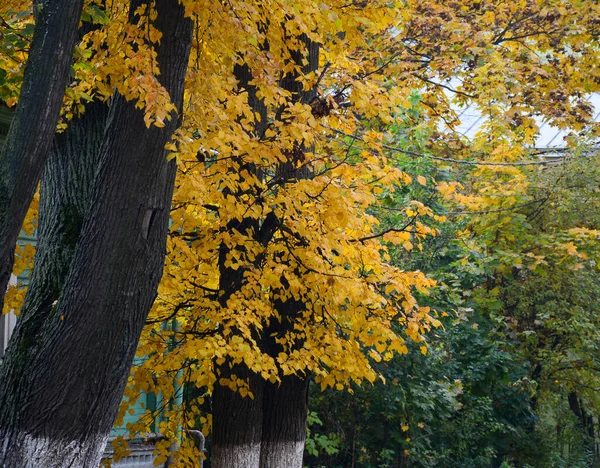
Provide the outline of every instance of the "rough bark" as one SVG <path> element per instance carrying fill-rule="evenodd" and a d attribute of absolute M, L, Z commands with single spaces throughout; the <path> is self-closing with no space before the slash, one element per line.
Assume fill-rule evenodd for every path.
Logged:
<path fill-rule="evenodd" d="M 293 376 L 283 376 L 280 384 L 265 383 L 263 399 L 263 428 L 261 442 L 261 454 L 260 468 L 302 468 L 303 455 L 306 436 L 306 422 L 308 411 L 308 394 L 309 378 Z"/>
<path fill-rule="evenodd" d="M 27 365 L 34 357 L 37 350 L 36 344 L 43 334 L 45 321 L 49 318 L 53 305 L 59 298 L 69 271 L 88 205 L 89 196 L 98 162 L 108 115 L 108 105 L 94 101 L 87 109 L 82 118 L 72 121 L 66 131 L 55 136 L 41 180 L 38 228 L 35 264 L 24 305 L 12 337 L 13 348 L 12 353 L 19 356 L 19 360 L 13 359 L 16 364 Z M 19 408 L 25 403 L 16 399 L 25 395 L 14 394 L 12 408 Z M 9 369 L 5 366 L 0 371 L 1 381 L 8 381 L 8 377 L 3 374 Z M 19 372 L 24 374 L 26 369 L 22 368 Z"/>
<path fill-rule="evenodd" d="M 261 468 L 302 468 L 303 455 L 306 436 L 306 426 L 308 411 L 308 389 L 310 380 L 309 376 L 285 375 L 280 373 L 280 383 L 266 382 L 263 393 L 263 417 L 261 443 Z M 284 336 L 288 332 L 293 330 L 294 324 L 300 317 L 305 308 L 301 301 L 290 299 L 286 301 L 275 301 L 275 307 L 282 321 L 274 321 L 264 332 L 262 348 L 267 354 L 274 357 L 286 350 L 275 340 Z M 297 346 L 301 346 L 301 342 L 297 342 Z"/>
<path fill-rule="evenodd" d="M 0 467 L 97 467 L 108 434 L 113 424 L 144 321 L 155 297 L 163 266 L 170 204 L 175 174 L 175 162 L 167 162 L 164 146 L 177 126 L 177 119 L 174 115 L 164 128 L 146 128 L 141 111 L 121 97 L 116 95 L 109 115 L 99 162 L 77 246 L 57 304 L 51 306 L 42 331 L 31 343 L 22 335 L 19 341 L 13 340 L 4 365 L 0 382 Z M 191 44 L 192 22 L 184 17 L 184 8 L 175 0 L 157 0 L 156 5 L 159 14 L 155 26 L 164 33 L 157 51 L 161 74 L 159 79 L 178 109 L 182 108 L 184 78 Z M 142 2 L 137 0 L 131 3 L 133 9 Z M 33 347 L 35 352 L 26 352 Z"/>
<path fill-rule="evenodd" d="M 211 456 L 211 468 L 259 468 L 260 459 L 262 424 L 262 406 L 264 382 L 261 377 L 249 371 L 244 364 L 230 368 L 222 366 L 220 377 L 227 378 L 233 374 L 249 383 L 250 390 L 253 394 L 253 398 L 248 396 L 244 397 L 225 386 L 215 385 L 212 397 L 213 429 L 213 446 Z"/>
<path fill-rule="evenodd" d="M 6 145 L 0 159 L 0 304 L 2 303 L 13 266 L 15 243 L 41 174 L 55 130 L 72 61 L 73 51 L 77 35 L 77 28 L 81 15 L 83 0 L 62 1 L 58 0 L 40 0 L 35 6 L 37 12 L 35 28 L 25 72 L 18 105 L 7 138 Z"/>
<path fill-rule="evenodd" d="M 247 382 L 254 397 L 244 397 L 217 381 L 212 393 L 213 433 L 212 438 L 211 468 L 258 468 L 260 459 L 260 445 L 262 426 L 262 389 L 264 385 L 262 378 L 250 371 L 243 362 L 233 366 L 229 360 L 220 366 L 215 367 L 219 379 L 229 379 L 232 375 Z M 225 307 L 230 297 L 243 286 L 244 276 L 242 269 L 235 270 L 224 266 L 229 249 L 222 244 L 219 254 L 220 278 L 219 290 L 221 291 L 219 299 L 221 306 Z M 243 234 L 252 232 L 256 224 L 256 220 L 245 219 L 241 221 L 234 220 L 227 225 L 228 229 L 235 229 Z"/>

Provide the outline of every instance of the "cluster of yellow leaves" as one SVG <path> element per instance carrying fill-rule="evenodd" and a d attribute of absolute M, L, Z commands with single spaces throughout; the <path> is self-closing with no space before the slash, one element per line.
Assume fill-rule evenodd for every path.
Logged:
<path fill-rule="evenodd" d="M 174 319 L 168 328 L 160 322 L 144 331 L 138 354 L 149 358 L 135 371 L 129 396 L 134 399 L 138 390 L 168 391 L 174 375 L 183 370 L 187 384 L 210 390 L 218 383 L 253 398 L 247 383 L 236 377 L 219 378 L 217 367 L 242 363 L 271 383 L 291 374 L 312 375 L 322 387 L 346 388 L 350 382 L 374 381 L 378 376 L 371 364 L 408 351 L 406 340 L 418 341 L 426 350 L 425 332 L 440 324 L 429 309 L 418 305 L 414 292 L 425 294 L 436 283 L 418 271 L 404 271 L 391 265 L 386 242 L 401 243 L 409 250 L 415 241 L 436 233 L 422 220 L 433 215 L 430 209 L 417 202 L 406 207 L 406 219 L 419 218 L 403 232 L 380 235 L 376 218 L 368 212 L 383 191 L 412 182 L 411 176 L 390 164 L 381 148 L 385 136 L 380 132 L 365 133 L 362 138 L 376 149 L 349 151 L 346 141 L 331 140 L 329 127 L 351 134 L 359 130 L 363 116 L 390 123 L 407 103 L 408 90 L 390 93 L 388 80 L 381 75 L 364 78 L 379 59 L 379 52 L 365 53 L 375 40 L 382 49 L 405 12 L 386 1 L 352 7 L 342 2 L 243 2 L 202 5 L 198 2 L 187 4 L 199 28 L 188 73 L 184 122 L 168 148 L 181 165 L 174 198 L 168 263 L 150 320 Z M 293 74 L 306 91 L 320 83 L 318 93 L 330 103 L 330 114 L 316 117 L 310 102 L 297 101 L 293 93 L 279 85 L 282 74 Z M 306 41 L 297 40 L 301 35 L 321 44 L 319 70 L 305 73 L 295 57 L 305 55 Z M 250 93 L 239 87 L 233 67 L 244 64 L 251 72 L 253 88 L 267 110 L 261 114 L 252 106 Z M 293 300 L 303 306 L 290 326 L 278 328 L 285 320 L 277 304 Z M 223 276 L 236 272 L 242 278 L 235 291 L 223 291 Z M 272 356 L 263 347 L 264 339 L 274 339 L 281 351 Z M 332 94 L 341 91 L 352 112 L 339 107 Z M 197 420 L 190 408 L 185 420 Z M 367 61 L 359 64 L 357 52 Z"/>
<path fill-rule="evenodd" d="M 112 2 L 110 9 L 101 10 L 102 1 L 92 0 L 88 6 L 93 11 L 103 12 L 91 18 L 92 26 L 76 49 L 75 77 L 65 96 L 64 112 L 67 119 L 71 119 L 74 113 L 84 112 L 84 103 L 94 99 L 109 100 L 116 91 L 129 100 L 134 100 L 137 107 L 144 111 L 144 119 L 147 126 L 152 124 L 161 127 L 174 109 L 168 94 L 159 82 L 158 77 L 160 73 L 154 47 L 160 40 L 162 33 L 152 25 L 158 13 L 151 7 L 141 6 L 134 13 L 135 21 L 131 21 L 128 2 Z"/>

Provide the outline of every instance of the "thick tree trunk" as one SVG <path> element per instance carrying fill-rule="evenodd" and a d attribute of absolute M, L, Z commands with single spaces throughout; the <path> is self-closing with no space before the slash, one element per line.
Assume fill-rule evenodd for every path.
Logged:
<path fill-rule="evenodd" d="M 81 15 L 83 0 L 60 1 L 56 0 L 43 0 L 36 3 L 37 15 L 35 28 L 18 104 L 7 138 L 5 149 L 0 158 L 0 305 L 3 301 L 13 265 L 15 243 L 41 174 L 56 127 L 72 61 L 73 51 L 77 35 L 77 28 Z"/>
<path fill-rule="evenodd" d="M 211 463 L 211 468 L 258 468 L 260 460 L 260 445 L 262 426 L 262 391 L 264 384 L 262 378 L 249 370 L 244 362 L 233 366 L 229 360 L 220 366 L 216 366 L 217 378 L 211 397 L 212 403 L 213 427 Z M 221 306 L 225 307 L 230 297 L 243 286 L 244 278 L 243 269 L 235 270 L 224 266 L 228 250 L 226 246 L 222 245 L 219 253 L 220 281 L 219 289 L 221 293 L 219 298 Z M 248 383 L 252 397 L 248 396 L 243 397 L 240 393 L 225 386 L 221 379 L 228 379 L 232 376 L 242 379 Z M 256 224 L 256 220 L 247 219 L 240 221 L 234 220 L 228 224 L 228 228 L 244 233 L 252 232 Z M 239 247 L 242 252 L 245 248 Z"/>
<path fill-rule="evenodd" d="M 163 268 L 170 203 L 175 173 L 175 162 L 167 162 L 164 147 L 177 125 L 176 115 L 164 128 L 146 128 L 141 111 L 134 104 L 117 95 L 111 110 L 87 211 L 68 274 L 57 304 L 52 304 L 41 334 L 33 337 L 21 336 L 18 342 L 14 340 L 1 370 L 0 393 L 0 466 L 10 468 L 25 467 L 96 467 L 115 418 L 143 324 L 154 299 Z M 161 74 L 159 78 L 178 109 L 182 108 L 183 86 L 191 41 L 192 23 L 183 17 L 184 9 L 176 0 L 157 0 L 156 5 L 159 15 L 155 26 L 164 33 L 157 51 Z M 35 353 L 27 353 L 34 346 Z M 133 9 L 141 2 L 132 3 Z"/>
<path fill-rule="evenodd" d="M 264 384 L 262 378 L 251 372 L 243 362 L 230 368 L 230 363 L 226 362 L 216 370 L 220 378 L 228 378 L 232 374 L 248 381 L 253 397 L 244 397 L 228 388 L 216 383 L 211 398 L 212 404 L 213 426 L 211 461 L 211 468 L 258 468 L 260 461 L 260 445 L 262 426 L 262 391 Z M 221 306 L 225 307 L 230 297 L 243 286 L 244 274 L 242 269 L 235 270 L 224 266 L 228 251 L 227 246 L 222 245 L 219 254 L 220 281 L 219 288 L 221 292 L 219 299 Z M 254 130 L 257 137 L 266 129 L 266 110 L 261 100 L 257 99 L 255 87 L 248 84 L 252 79 L 251 71 L 247 65 L 235 65 L 234 73 L 239 82 L 238 89 L 247 91 L 249 107 L 262 115 Z M 226 228 L 250 235 L 259 230 L 258 220 L 248 218 L 240 221 L 233 219 Z M 238 164 L 250 173 L 256 173 L 255 167 L 244 163 L 240 159 Z M 239 249 L 244 253 L 244 247 L 240 245 Z"/>
<path fill-rule="evenodd" d="M 8 418 L 15 418 L 21 408 L 27 404 L 28 395 L 8 387 L 8 382 L 17 383 L 9 374 L 26 376 L 30 364 L 36 359 L 37 343 L 43 339 L 44 325 L 49 318 L 54 302 L 58 300 L 68 273 L 78 240 L 83 219 L 87 210 L 88 199 L 98 161 L 108 110 L 106 104 L 94 103 L 88 107 L 83 118 L 73 121 L 66 132 L 56 136 L 42 177 L 40 195 L 38 241 L 34 269 L 25 302 L 11 340 L 10 363 L 0 368 L 0 382 L 6 383 L 6 387 L 0 384 L 0 394 L 9 396 L 11 401 L 5 401 L 4 415 Z M 57 445 L 49 446 L 42 440 L 32 438 L 24 442 L 29 448 L 24 449 L 31 457 L 31 451 L 36 453 L 27 461 L 12 460 L 13 466 L 45 466 L 49 457 L 58 460 L 63 459 L 65 449 L 75 456 L 70 460 L 73 466 L 83 466 L 81 460 L 89 457 L 84 447 L 94 445 L 87 442 L 78 447 L 76 443 L 68 447 Z M 5 439 L 6 444 L 13 437 L 7 435 Z"/>
<path fill-rule="evenodd" d="M 19 354 L 19 361 L 24 365 L 34 358 L 37 348 L 34 344 L 39 341 L 44 331 L 44 323 L 48 319 L 54 303 L 59 299 L 76 249 L 84 217 L 88 207 L 89 196 L 99 159 L 108 113 L 108 106 L 102 103 L 94 102 L 88 106 L 83 117 L 72 121 L 66 131 L 56 135 L 41 179 L 38 231 L 35 264 L 24 305 L 12 337 L 12 342 L 15 349 L 10 352 Z M 15 400 L 13 407 L 19 409 L 25 402 Z M 6 371 L 6 367 L 0 370 L 0 377 Z M 22 344 L 17 349 L 17 343 Z M 25 373 L 25 367 L 20 372 Z"/>
<path fill-rule="evenodd" d="M 308 389 L 310 380 L 309 376 L 285 375 L 280 373 L 281 383 L 265 383 L 263 398 L 263 424 L 261 442 L 261 468 L 302 468 L 308 410 Z M 275 301 L 275 306 L 282 321 L 274 321 L 264 332 L 262 347 L 267 354 L 274 357 L 285 350 L 276 340 L 283 337 L 290 331 L 305 309 L 304 304 L 300 301 L 290 299 L 286 301 Z M 296 344 L 301 347 L 301 342 Z"/>
<path fill-rule="evenodd" d="M 261 441 L 261 468 L 302 468 L 308 410 L 308 389 L 310 380 L 310 376 L 281 375 L 281 384 L 266 383 L 263 398 L 263 429 Z M 275 306 L 281 318 L 279 323 L 274 322 L 264 333 L 263 349 L 274 358 L 283 350 L 274 339 L 293 329 L 294 324 L 300 317 L 305 308 L 303 303 L 290 298 L 286 301 L 275 301 Z M 292 93 L 295 102 L 310 103 L 317 95 L 317 89 L 305 90 L 295 74 L 288 74 L 282 78 L 280 86 Z M 313 177 L 308 165 L 297 168 L 293 160 L 283 163 L 278 169 L 278 173 L 285 179 L 299 180 Z M 305 36 L 300 36 L 306 47 L 306 64 L 301 71 L 306 74 L 317 70 L 319 58 L 319 44 L 311 41 Z M 295 52 L 293 57 L 297 64 L 301 64 L 304 58 Z M 299 151 L 306 151 L 302 146 Z"/>
<path fill-rule="evenodd" d="M 234 373 L 249 381 L 255 399 L 245 398 L 227 388 L 216 385 L 212 395 L 213 407 L 213 447 L 210 466 L 218 468 L 301 468 L 306 434 L 306 422 L 308 407 L 307 392 L 309 379 L 292 376 L 281 376 L 281 384 L 270 384 L 251 372 L 242 364 L 234 367 Z M 247 91 L 249 105 L 262 116 L 254 130 L 254 137 L 261 138 L 268 125 L 267 111 L 263 103 L 256 95 L 256 89 L 251 85 L 252 75 L 248 65 L 236 65 L 234 72 L 239 81 L 239 88 Z M 284 333 L 293 323 L 304 304 L 291 301 L 276 306 L 284 320 L 263 332 L 263 350 L 275 357 L 281 350 L 270 335 L 274 333 Z M 254 235 L 256 241 L 264 245 L 270 243 L 278 222 L 275 216 L 271 214 L 260 224 L 256 219 L 234 220 L 226 227 L 248 235 Z M 223 246 L 220 253 L 220 280 L 221 302 L 224 307 L 228 298 L 241 287 L 244 280 L 242 269 L 234 270 L 223 267 L 227 252 Z M 305 92 L 296 74 L 285 74 L 279 85 L 293 94 L 292 102 L 309 102 L 316 94 L 316 90 Z M 312 174 L 305 168 L 298 170 L 291 159 L 277 168 L 277 172 L 284 180 L 305 178 Z M 306 73 L 317 69 L 319 46 L 303 37 L 307 45 L 308 65 L 301 70 Z M 240 167 L 260 178 L 256 168 L 240 161 Z M 221 376 L 231 373 L 227 363 L 217 369 Z M 304 60 L 301 53 L 293 53 L 293 58 L 299 65 Z M 277 119 L 281 117 L 283 108 L 276 113 Z"/>

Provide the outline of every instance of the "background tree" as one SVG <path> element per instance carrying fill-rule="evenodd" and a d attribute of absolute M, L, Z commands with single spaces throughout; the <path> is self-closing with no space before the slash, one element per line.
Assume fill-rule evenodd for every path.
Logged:
<path fill-rule="evenodd" d="M 585 151 L 567 156 L 560 164 L 527 172 L 528 187 L 512 207 L 472 212 L 450 205 L 425 186 L 416 183 L 386 198 L 377 211 L 385 227 L 398 225 L 398 208 L 408 199 L 426 200 L 439 213 L 451 211 L 438 237 L 428 239 L 422 251 L 392 250 L 392 260 L 421 269 L 438 280 L 440 286 L 424 304 L 435 304 L 450 315 L 440 319 L 445 326 L 428 335 L 428 356 L 413 352 L 383 364 L 380 370 L 388 383 L 354 388 L 352 395 L 313 388 L 310 435 L 305 463 L 309 466 L 499 466 L 584 466 L 592 466 L 597 455 L 597 368 L 594 358 L 598 344 L 596 240 L 597 212 L 597 157 Z M 430 160 L 402 158 L 402 166 L 442 182 L 449 177 L 448 167 L 438 168 Z M 399 128 L 394 132 L 403 148 L 411 150 L 420 143 L 410 138 L 410 128 Z"/>

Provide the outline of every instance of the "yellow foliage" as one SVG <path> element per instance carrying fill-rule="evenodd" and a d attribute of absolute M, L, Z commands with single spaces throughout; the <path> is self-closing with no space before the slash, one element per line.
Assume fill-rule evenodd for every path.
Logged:
<path fill-rule="evenodd" d="M 420 343 L 421 353 L 428 353 L 424 334 L 441 323 L 418 305 L 414 294 L 435 286 L 423 273 L 404 271 L 389 264 L 388 241 L 410 251 L 425 237 L 438 234 L 423 221 L 425 217 L 445 220 L 423 204 L 412 203 L 404 208 L 405 217 L 416 221 L 404 230 L 379 235 L 377 220 L 368 212 L 385 192 L 412 182 L 411 176 L 389 164 L 385 132 L 362 130 L 361 118 L 389 124 L 408 107 L 410 94 L 419 89 L 430 130 L 457 121 L 450 100 L 463 104 L 475 101 L 488 121 L 470 145 L 449 135 L 432 148 L 457 159 L 479 159 L 500 164 L 474 169 L 472 186 L 464 187 L 452 181 L 434 183 L 441 195 L 464 210 L 496 209 L 487 193 L 522 193 L 529 181 L 521 168 L 500 165 L 528 158 L 523 146 L 532 142 L 538 128 L 528 113 L 541 112 L 560 125 L 576 125 L 576 120 L 587 118 L 584 106 L 563 102 L 564 112 L 556 113 L 553 89 L 567 78 L 576 91 L 580 78 L 557 71 L 571 60 L 557 53 L 558 66 L 525 54 L 529 49 L 509 39 L 533 23 L 517 21 L 540 6 L 529 1 L 524 9 L 497 2 L 481 13 L 471 2 L 408 2 L 402 5 L 376 1 L 349 8 L 346 2 L 271 2 L 237 1 L 233 10 L 230 3 L 187 2 L 199 31 L 190 63 L 183 125 L 168 148 L 181 164 L 174 200 L 173 222 L 166 273 L 151 317 L 171 317 L 176 306 L 185 304 L 176 315 L 177 330 L 172 335 L 155 325 L 144 332 L 139 355 L 151 355 L 142 368 L 168 374 L 187 362 L 188 382 L 209 391 L 218 382 L 217 367 L 239 362 L 273 383 L 286 375 L 311 373 L 321 388 L 344 388 L 351 382 L 374 382 L 378 376 L 370 364 L 408 352 L 407 339 Z M 329 99 L 330 111 L 316 117 L 310 103 L 298 102 L 278 82 L 281 73 L 296 73 L 305 90 L 318 84 L 317 94 Z M 302 302 L 304 310 L 293 319 L 293 326 L 273 335 L 282 351 L 272 357 L 261 348 L 260 337 L 283 319 L 274 303 L 285 300 Z M 297 52 L 306 53 L 300 34 L 320 43 L 320 62 L 317 72 L 304 73 L 291 57 Z M 254 90 L 266 109 L 261 115 L 251 104 L 251 96 L 233 74 L 234 65 L 243 63 L 251 73 Z M 222 288 L 225 271 L 236 271 L 242 280 L 226 299 Z M 454 95 L 431 83 L 453 76 L 459 84 Z M 278 168 L 289 162 L 295 171 L 309 170 L 311 177 L 282 176 Z M 260 234 L 272 219 L 278 220 L 268 241 L 261 240 Z M 545 51 L 553 47 L 547 37 L 535 36 L 536 46 Z M 553 19 L 566 31 L 572 26 L 566 14 Z M 180 343 L 173 352 L 164 348 L 171 336 Z M 573 13 L 589 19 L 592 11 L 584 7 Z M 299 159 L 290 157 L 299 145 L 306 149 Z M 220 382 L 242 392 L 237 380 Z M 415 37 L 414 49 L 404 42 L 405 37 Z M 533 93 L 528 101 L 514 102 L 526 93 Z M 427 179 L 418 175 L 415 182 L 426 187 Z M 358 145 L 351 137 L 361 133 L 360 151 Z M 331 138 L 338 131 L 350 137 Z"/>

